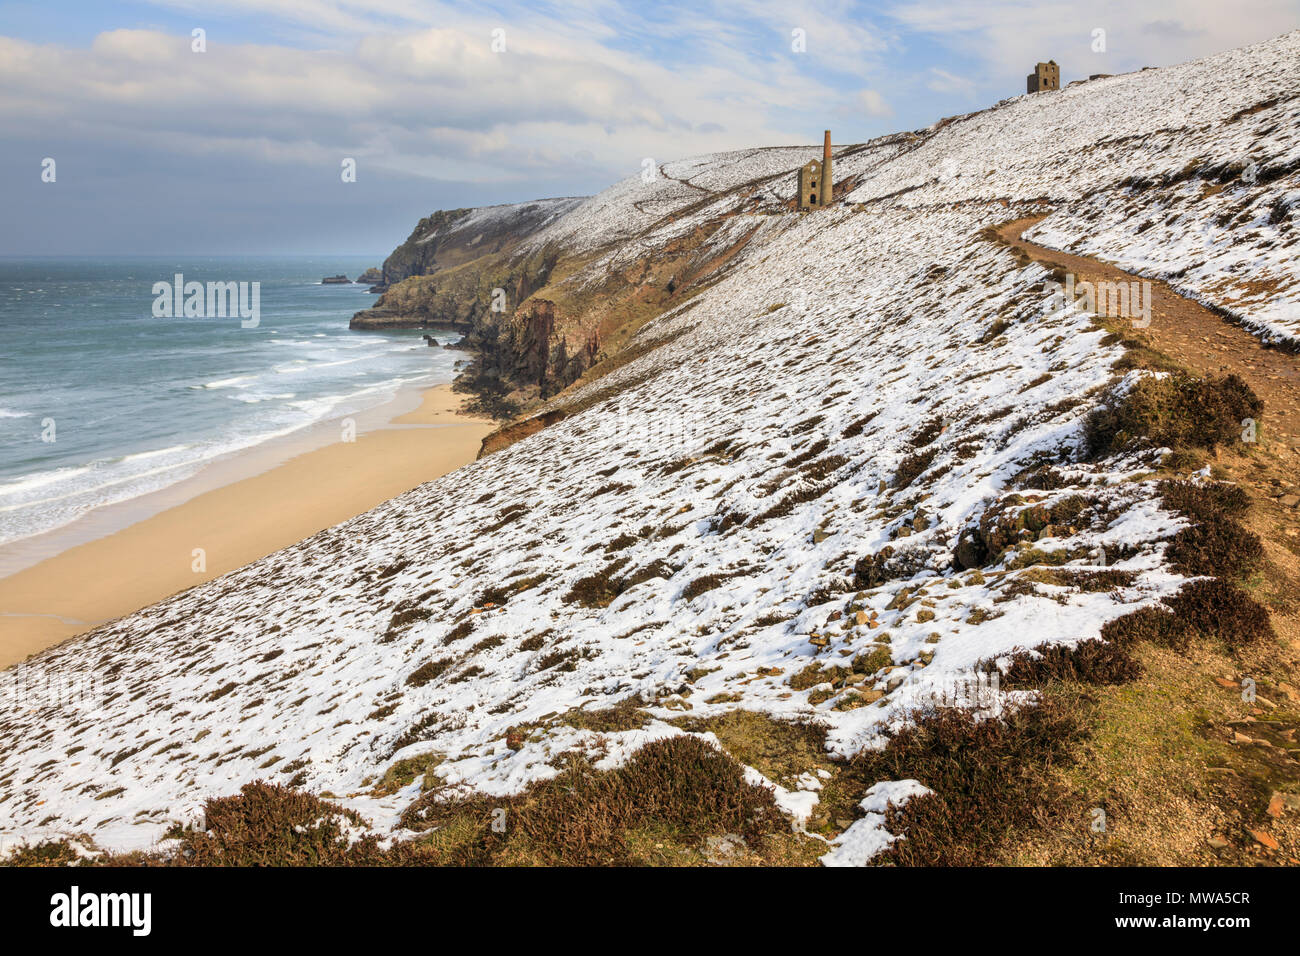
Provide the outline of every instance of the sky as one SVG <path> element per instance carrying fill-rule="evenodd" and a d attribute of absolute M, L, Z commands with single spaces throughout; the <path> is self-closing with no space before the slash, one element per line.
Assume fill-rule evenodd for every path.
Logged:
<path fill-rule="evenodd" d="M 1300 29 L 1300 0 L 1099 0 L 1093 3 L 1007 0 L 751 0 L 504 2 L 405 0 L 0 0 L 0 256 L 364 254 L 379 261 L 433 210 L 592 193 L 640 171 L 643 163 L 757 146 L 817 144 L 828 127 L 838 145 L 926 125 L 1025 92 L 1025 76 L 1038 60 L 1056 59 L 1063 81 L 1183 62 Z M 356 181 L 344 181 L 349 159 Z"/>

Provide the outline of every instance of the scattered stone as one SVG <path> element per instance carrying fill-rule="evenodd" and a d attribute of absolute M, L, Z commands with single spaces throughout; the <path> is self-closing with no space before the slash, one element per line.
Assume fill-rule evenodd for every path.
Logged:
<path fill-rule="evenodd" d="M 1300 810 L 1300 795 L 1284 793 L 1275 791 L 1272 795 L 1266 812 L 1272 817 L 1280 818 L 1286 810 L 1295 811 Z"/>
<path fill-rule="evenodd" d="M 1276 850 L 1280 849 L 1280 844 L 1273 836 L 1266 831 L 1257 829 L 1249 829 L 1251 835 L 1255 840 L 1269 849 Z"/>
<path fill-rule="evenodd" d="M 850 691 L 832 708 L 837 711 L 847 711 L 857 709 L 873 703 L 883 698 L 885 694 L 878 690 L 867 688 L 857 688 Z"/>

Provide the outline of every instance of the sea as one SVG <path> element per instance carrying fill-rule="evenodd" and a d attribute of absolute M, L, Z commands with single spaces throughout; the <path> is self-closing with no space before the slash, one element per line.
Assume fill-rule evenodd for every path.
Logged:
<path fill-rule="evenodd" d="M 463 352 L 428 347 L 420 330 L 350 331 L 349 318 L 378 298 L 362 284 L 323 285 L 322 277 L 342 273 L 354 279 L 379 258 L 342 256 L 266 258 L 0 258 L 0 548 L 70 525 L 96 512 L 181 483 L 212 464 L 249 449 L 299 434 L 326 420 L 361 413 L 391 401 L 402 392 L 451 381 Z M 158 316 L 156 282 L 174 283 L 177 275 L 194 282 L 258 282 L 260 314 L 256 325 L 238 316 Z M 460 337 L 448 330 L 428 330 L 443 343 Z"/>

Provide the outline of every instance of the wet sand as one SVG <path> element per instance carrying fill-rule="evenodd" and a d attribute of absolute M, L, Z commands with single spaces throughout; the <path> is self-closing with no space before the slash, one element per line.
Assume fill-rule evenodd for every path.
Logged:
<path fill-rule="evenodd" d="M 338 441 L 297 454 L 254 474 L 200 492 L 182 502 L 100 537 L 78 544 L 0 580 L 0 668 L 11 666 L 36 652 L 263 557 L 372 508 L 382 502 L 475 460 L 482 438 L 495 427 L 491 422 L 457 414 L 462 400 L 445 384 L 424 391 L 418 409 L 402 414 L 397 402 L 378 411 L 379 427 L 358 430 L 355 442 Z M 196 548 L 205 551 L 206 569 L 198 573 L 192 568 Z M 185 493 L 184 482 L 167 492 L 172 498 Z M 335 436 L 343 434 L 338 423 L 325 423 Z M 212 484 L 211 473 L 201 481 Z"/>

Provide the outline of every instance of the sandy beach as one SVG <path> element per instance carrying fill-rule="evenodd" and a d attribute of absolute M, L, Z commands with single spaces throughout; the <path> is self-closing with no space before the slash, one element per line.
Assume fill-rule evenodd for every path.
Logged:
<path fill-rule="evenodd" d="M 277 462 L 260 472 L 205 491 L 111 533 L 77 545 L 0 579 L 0 668 L 11 666 L 36 652 L 277 551 L 474 460 L 482 439 L 495 425 L 458 413 L 462 400 L 445 384 L 424 391 L 417 409 L 404 413 L 395 405 L 376 410 L 377 428 L 359 429 L 354 442 L 336 441 Z M 206 569 L 200 573 L 192 569 L 195 548 L 205 551 Z"/>

